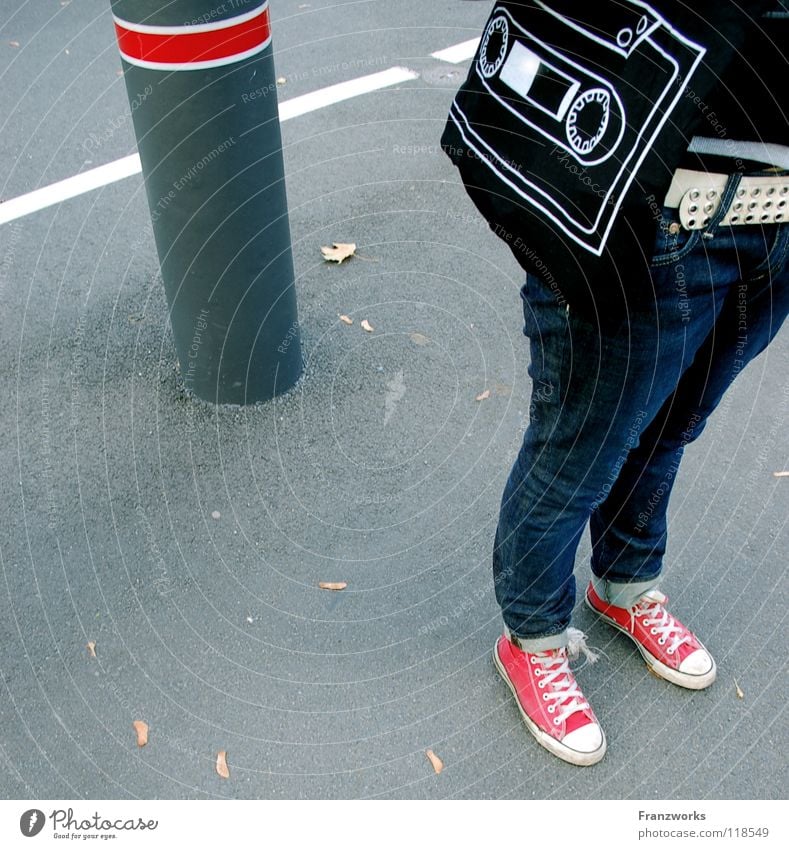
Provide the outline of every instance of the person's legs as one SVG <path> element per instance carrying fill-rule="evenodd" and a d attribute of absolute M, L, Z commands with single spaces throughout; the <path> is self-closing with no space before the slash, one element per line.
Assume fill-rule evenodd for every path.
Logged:
<path fill-rule="evenodd" d="M 695 320 L 683 322 L 673 291 L 633 310 L 621 327 L 605 334 L 593 320 L 558 305 L 549 289 L 530 276 L 524 291 L 525 332 L 530 338 L 533 389 L 529 424 L 503 493 L 493 557 L 495 591 L 506 626 L 525 650 L 537 651 L 564 646 L 575 597 L 573 570 L 577 544 L 593 509 L 605 499 L 642 432 L 663 405 L 708 334 L 720 306 L 711 295 L 698 294 Z"/>
<path fill-rule="evenodd" d="M 638 446 L 630 454 L 607 498 L 593 514 L 590 523 L 593 547 L 591 583 L 586 594 L 587 605 L 609 623 L 630 637 L 653 672 L 680 686 L 693 689 L 708 687 L 717 676 L 714 660 L 698 638 L 666 609 L 666 598 L 656 587 L 666 546 L 668 501 L 685 446 L 700 436 L 708 418 L 733 380 L 773 339 L 789 311 L 789 274 L 786 263 L 789 234 L 775 228 L 716 233 L 714 244 L 705 246 L 702 264 L 686 262 L 698 275 L 710 275 L 717 281 L 724 278 L 727 268 L 737 268 L 742 275 L 727 293 L 715 325 L 676 388 L 641 436 Z"/>
<path fill-rule="evenodd" d="M 697 436 L 734 375 L 770 341 L 786 312 L 787 280 L 774 279 L 785 260 L 787 237 L 774 227 L 769 262 L 765 261 L 765 244 L 736 228 L 717 229 L 727 198 L 705 235 L 681 233 L 683 248 L 668 244 L 679 228 L 664 228 L 663 247 L 653 259 L 653 291 L 631 307 L 627 321 L 614 332 L 603 333 L 596 323 L 556 304 L 550 291 L 531 277 L 524 288 L 525 331 L 531 343 L 532 400 L 529 425 L 503 494 L 493 557 L 495 589 L 505 622 L 505 636 L 498 639 L 493 657 L 529 728 L 542 745 L 574 764 L 595 764 L 605 753 L 605 738 L 567 663 L 573 646 L 584 636 L 568 628 L 575 597 L 573 570 L 576 549 L 587 520 L 593 515 L 594 571 L 602 597 L 590 586 L 585 600 L 594 611 L 633 638 L 653 671 L 684 687 L 702 688 L 714 681 L 716 665 L 699 640 L 664 608 L 665 598 L 656 588 L 665 540 L 665 515 L 654 508 L 633 519 L 631 499 L 638 486 L 650 497 L 656 485 L 666 501 L 684 445 Z M 749 339 L 741 339 L 742 299 L 750 316 Z M 755 258 L 754 272 L 739 279 L 745 255 Z M 750 247 L 727 252 L 727 239 Z M 726 358 L 736 354 L 727 372 Z"/>
<path fill-rule="evenodd" d="M 643 592 L 644 582 L 654 585 L 661 571 L 667 536 L 666 510 L 685 446 L 699 437 L 726 390 L 751 360 L 764 350 L 780 328 L 789 310 L 789 266 L 786 261 L 789 230 L 749 228 L 719 232 L 709 244 L 701 246 L 697 262 L 685 260 L 686 273 L 725 275 L 720 266 L 737 269 L 744 275 L 728 288 L 722 308 L 714 326 L 676 388 L 641 435 L 638 445 L 630 452 L 607 498 L 590 517 L 593 583 L 599 596 L 618 606 L 630 607 Z"/>
<path fill-rule="evenodd" d="M 550 752 L 578 766 L 596 763 L 605 755 L 606 739 L 568 664 L 574 649 L 584 650 L 583 635 L 568 627 L 575 598 L 573 567 L 578 541 L 592 510 L 610 491 L 611 469 L 620 469 L 643 430 L 671 392 L 715 319 L 715 303 L 709 298 L 708 314 L 686 328 L 669 300 L 660 297 L 633 310 L 627 321 L 613 331 L 603 332 L 595 322 L 557 304 L 548 288 L 529 278 L 524 293 L 525 331 L 531 342 L 530 372 L 533 386 L 529 425 L 503 494 L 493 559 L 496 594 L 505 620 L 505 636 L 498 639 L 493 654 L 495 665 L 512 692 L 529 731 Z"/>

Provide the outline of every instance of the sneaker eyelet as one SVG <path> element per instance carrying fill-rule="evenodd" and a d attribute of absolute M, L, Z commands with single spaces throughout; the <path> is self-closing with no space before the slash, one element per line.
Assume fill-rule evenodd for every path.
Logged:
<path fill-rule="evenodd" d="M 535 664 L 538 662 L 536 657 L 532 656 L 530 659 L 531 664 Z"/>
<path fill-rule="evenodd" d="M 553 724 L 557 726 L 560 724 L 560 720 L 558 718 L 554 718 L 553 720 Z"/>
<path fill-rule="evenodd" d="M 534 672 L 534 674 L 536 677 L 541 675 L 542 674 L 542 670 L 539 668 L 537 668 Z"/>
<path fill-rule="evenodd" d="M 550 705 L 547 708 L 547 712 L 552 714 L 553 712 L 554 714 L 555 706 L 551 705 Z"/>
<path fill-rule="evenodd" d="M 658 629 L 652 628 L 651 627 L 650 632 L 652 635 L 656 635 L 658 633 L 657 630 Z"/>
<path fill-rule="evenodd" d="M 545 682 L 538 682 L 538 688 L 543 689 L 545 685 Z"/>
<path fill-rule="evenodd" d="M 674 654 L 674 650 L 673 648 L 669 648 L 666 653 L 668 654 L 666 655 L 672 655 Z"/>
<path fill-rule="evenodd" d="M 548 695 L 546 692 L 542 697 L 544 701 L 547 701 L 548 699 Z"/>
<path fill-rule="evenodd" d="M 662 637 L 658 639 L 658 644 L 660 645 L 664 645 L 666 641 L 665 638 Z"/>

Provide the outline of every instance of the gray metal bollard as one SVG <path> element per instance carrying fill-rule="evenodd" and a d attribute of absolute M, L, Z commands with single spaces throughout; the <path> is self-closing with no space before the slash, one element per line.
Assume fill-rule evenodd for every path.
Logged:
<path fill-rule="evenodd" d="M 116 30 L 178 357 L 186 389 L 202 399 L 221 404 L 247 404 L 266 400 L 289 389 L 303 370 L 268 7 L 262 0 L 111 0 Z"/>

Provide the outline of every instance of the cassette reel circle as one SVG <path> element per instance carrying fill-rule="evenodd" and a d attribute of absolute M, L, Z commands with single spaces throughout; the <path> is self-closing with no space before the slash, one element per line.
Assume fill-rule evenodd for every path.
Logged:
<path fill-rule="evenodd" d="M 565 123 L 566 133 L 568 141 L 573 150 L 579 154 L 586 155 L 596 147 L 604 135 L 608 126 L 610 116 L 611 100 L 609 92 L 602 88 L 592 88 L 581 93 L 569 108 Z"/>
<path fill-rule="evenodd" d="M 509 41 L 509 27 L 507 19 L 500 15 L 490 21 L 485 31 L 480 49 L 479 60 L 480 71 L 485 78 L 490 78 L 498 72 L 504 63 L 507 53 Z"/>

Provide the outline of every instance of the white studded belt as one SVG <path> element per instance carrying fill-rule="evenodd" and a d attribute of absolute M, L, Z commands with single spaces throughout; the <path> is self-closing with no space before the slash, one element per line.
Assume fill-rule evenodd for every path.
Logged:
<path fill-rule="evenodd" d="M 741 179 L 733 199 L 719 223 L 724 225 L 771 224 L 789 221 L 789 175 L 783 174 L 774 176 L 746 176 Z M 729 175 L 679 169 L 675 173 L 664 202 L 665 207 L 678 209 L 681 223 L 684 229 L 692 230 L 706 227 L 719 210 L 724 190 L 729 179 Z"/>

